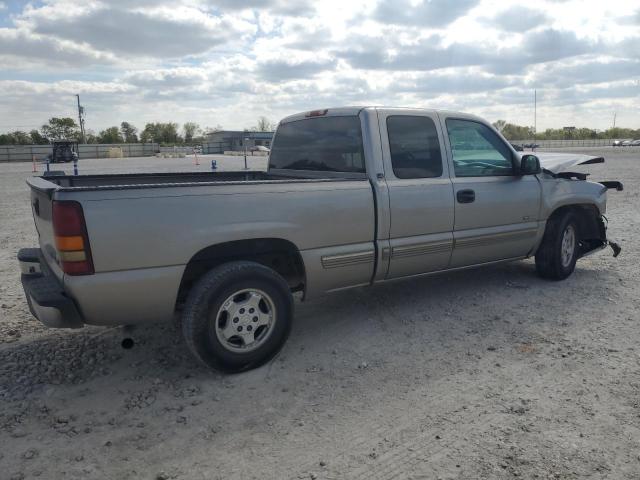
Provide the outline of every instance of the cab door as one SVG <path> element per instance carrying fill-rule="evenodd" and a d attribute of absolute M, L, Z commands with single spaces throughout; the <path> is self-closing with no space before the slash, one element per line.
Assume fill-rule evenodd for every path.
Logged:
<path fill-rule="evenodd" d="M 389 198 L 390 221 L 389 244 L 383 251 L 383 259 L 388 259 L 387 279 L 413 275 L 446 269 L 449 264 L 453 243 L 454 207 L 452 184 L 449 175 L 449 171 L 442 147 L 442 134 L 436 112 L 411 112 L 403 109 L 379 111 L 379 124 L 382 140 L 383 161 Z"/>
<path fill-rule="evenodd" d="M 455 204 L 454 245 L 450 267 L 460 267 L 495 261 L 519 258 L 528 255 L 534 246 L 540 226 L 539 221 L 541 187 L 536 175 L 521 176 L 517 173 L 514 152 L 499 135 L 485 124 L 475 119 L 443 116 L 443 126 L 447 131 L 448 150 L 451 161 L 453 191 Z"/>

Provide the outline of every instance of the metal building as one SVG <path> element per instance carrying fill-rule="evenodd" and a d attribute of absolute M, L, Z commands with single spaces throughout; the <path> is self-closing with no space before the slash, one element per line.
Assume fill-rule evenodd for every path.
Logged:
<path fill-rule="evenodd" d="M 274 132 L 231 131 L 217 131 L 206 135 L 207 139 L 203 147 L 204 153 L 216 154 L 220 154 L 226 151 L 242 151 L 246 148 L 249 149 L 255 146 L 264 146 L 270 149 Z"/>

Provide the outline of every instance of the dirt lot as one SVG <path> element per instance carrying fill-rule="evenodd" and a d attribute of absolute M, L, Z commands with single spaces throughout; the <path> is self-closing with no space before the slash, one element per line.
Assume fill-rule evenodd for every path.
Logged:
<path fill-rule="evenodd" d="M 229 377 L 203 369 L 190 358 L 175 325 L 155 325 L 135 331 L 136 348 L 121 350 L 119 329 L 86 328 L 76 331 L 49 331 L 31 318 L 21 291 L 15 254 L 20 247 L 37 244 L 24 178 L 32 174 L 30 164 L 0 164 L 0 473 L 1 478 L 285 479 L 290 478 L 328 479 L 543 478 L 640 478 L 640 276 L 638 271 L 640 204 L 640 151 L 606 149 L 607 164 L 589 166 L 594 179 L 622 179 L 626 191 L 609 195 L 610 236 L 620 241 L 624 252 L 615 260 L 608 251 L 581 260 L 573 277 L 558 284 L 536 278 L 532 261 L 408 281 L 335 294 L 320 301 L 298 304 L 293 333 L 281 354 L 266 367 Z M 189 158 L 81 161 L 81 172 L 209 169 L 210 158 L 197 168 Z"/>

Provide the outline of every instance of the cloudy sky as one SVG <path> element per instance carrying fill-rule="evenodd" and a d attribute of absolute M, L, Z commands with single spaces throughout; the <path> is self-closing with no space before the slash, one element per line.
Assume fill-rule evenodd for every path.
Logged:
<path fill-rule="evenodd" d="M 497 0 L 191 0 L 52 0 L 40 1 L 0 0 L 0 130 L 37 128 L 51 116 L 75 116 L 75 93 L 79 93 L 86 110 L 87 127 L 96 131 L 125 120 L 142 128 L 147 121 L 197 121 L 202 127 L 220 125 L 227 128 L 251 127 L 262 114 L 273 120 L 298 111 L 342 105 L 387 105 L 455 109 L 479 114 L 492 121 L 499 119 L 533 126 L 533 91 L 538 91 L 538 129 L 570 125 L 610 128 L 616 111 L 618 126 L 640 127 L 640 0 L 573 1 L 541 0 L 524 2 Z"/>

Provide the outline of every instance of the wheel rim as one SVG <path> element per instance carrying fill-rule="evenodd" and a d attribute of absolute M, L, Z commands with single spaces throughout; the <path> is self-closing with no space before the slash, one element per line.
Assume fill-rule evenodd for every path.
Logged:
<path fill-rule="evenodd" d="M 276 312 L 273 300 L 263 291 L 255 289 L 243 289 L 232 294 L 224 301 L 218 310 L 214 319 L 215 331 L 217 338 L 224 347 L 231 351 L 245 353 L 253 351 L 263 345 L 270 335 L 276 318 Z"/>
<path fill-rule="evenodd" d="M 564 231 L 562 239 L 561 252 L 561 261 L 563 267 L 569 267 L 573 259 L 574 254 L 576 245 L 576 238 L 575 229 L 573 225 L 568 225 Z"/>

